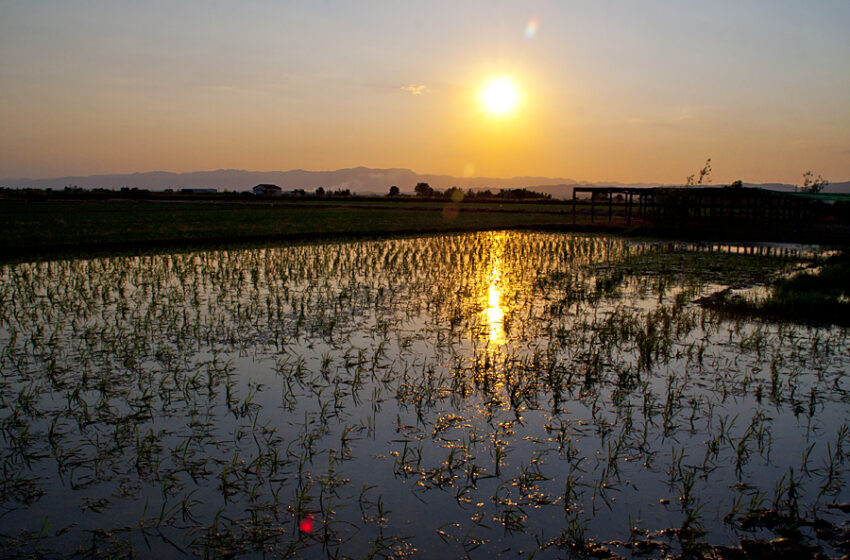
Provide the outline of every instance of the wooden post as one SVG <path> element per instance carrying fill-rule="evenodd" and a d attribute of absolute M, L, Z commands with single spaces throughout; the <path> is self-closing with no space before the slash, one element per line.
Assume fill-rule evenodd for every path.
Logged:
<path fill-rule="evenodd" d="M 590 220 L 592 224 L 594 220 L 595 208 L 595 191 L 591 191 L 591 207 Z"/>
<path fill-rule="evenodd" d="M 573 187 L 572 192 L 572 224 L 575 225 L 576 223 L 576 191 L 575 187 Z"/>

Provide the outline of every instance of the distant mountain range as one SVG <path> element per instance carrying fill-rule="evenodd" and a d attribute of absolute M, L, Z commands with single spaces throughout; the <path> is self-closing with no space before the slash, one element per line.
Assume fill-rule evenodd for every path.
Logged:
<path fill-rule="evenodd" d="M 346 189 L 359 194 L 385 194 L 394 184 L 404 193 L 411 193 L 418 182 L 426 182 L 435 189 L 444 189 L 454 186 L 464 188 L 485 189 L 528 188 L 560 198 L 571 197 L 573 186 L 617 186 L 648 187 L 661 186 L 655 183 L 583 182 L 568 178 L 554 178 L 531 176 L 507 178 L 473 177 L 456 177 L 448 175 L 420 174 L 408 169 L 397 168 L 379 169 L 356 167 L 331 171 L 310 171 L 300 170 L 262 172 L 241 170 L 223 170 L 176 173 L 159 171 L 139 173 L 61 177 L 46 179 L 0 179 L 0 186 L 11 188 L 47 188 L 60 189 L 67 187 L 118 189 L 124 187 L 154 190 L 213 187 L 221 191 L 228 190 L 243 191 L 261 183 L 276 184 L 285 190 L 294 189 L 314 190 L 320 186 L 327 190 Z M 775 183 L 744 184 L 783 191 L 794 191 L 794 185 Z M 824 192 L 841 193 L 850 192 L 850 181 L 830 184 Z"/>

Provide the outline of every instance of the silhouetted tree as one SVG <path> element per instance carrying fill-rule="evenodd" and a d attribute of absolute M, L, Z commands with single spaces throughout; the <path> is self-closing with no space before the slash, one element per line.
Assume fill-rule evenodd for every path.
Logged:
<path fill-rule="evenodd" d="M 428 197 L 433 196 L 434 190 L 427 182 L 421 182 L 416 184 L 414 191 L 417 196 Z"/>
<path fill-rule="evenodd" d="M 524 188 L 517 189 L 500 189 L 499 193 L 495 196 L 498 198 L 522 200 L 520 199 L 546 199 L 551 198 L 551 195 L 543 194 Z"/>
<path fill-rule="evenodd" d="M 399 187 L 394 185 L 390 187 L 388 195 L 389 196 L 393 197 L 394 196 L 398 196 L 400 193 Z"/>
<path fill-rule="evenodd" d="M 316 189 L 315 194 L 317 196 L 323 196 L 325 195 L 325 191 L 323 187 L 320 186 Z"/>
<path fill-rule="evenodd" d="M 459 202 L 464 199 L 464 194 L 463 190 L 455 186 L 453 186 L 445 191 L 443 194 L 444 197 L 450 199 L 455 202 Z"/>
<path fill-rule="evenodd" d="M 801 187 L 802 192 L 812 193 L 814 194 L 819 193 L 830 183 L 820 175 L 815 179 L 812 171 L 808 171 L 803 174 L 804 181 Z"/>

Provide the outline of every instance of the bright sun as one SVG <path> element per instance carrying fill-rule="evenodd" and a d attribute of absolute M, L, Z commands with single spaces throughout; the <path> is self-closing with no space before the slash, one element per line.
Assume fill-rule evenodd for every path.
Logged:
<path fill-rule="evenodd" d="M 508 77 L 502 76 L 491 78 L 482 88 L 480 94 L 480 100 L 484 109 L 492 116 L 503 117 L 513 114 L 519 104 L 520 98 L 518 89 L 512 79 Z"/>

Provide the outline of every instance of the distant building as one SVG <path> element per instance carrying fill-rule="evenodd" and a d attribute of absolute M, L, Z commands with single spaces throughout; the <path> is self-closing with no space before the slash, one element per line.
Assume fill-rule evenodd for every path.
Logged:
<path fill-rule="evenodd" d="M 272 184 L 259 184 L 252 188 L 254 195 L 259 196 L 277 196 L 282 194 L 282 190 L 279 186 Z"/>
<path fill-rule="evenodd" d="M 209 188 L 192 187 L 188 188 L 181 188 L 179 192 L 183 194 L 213 194 L 218 192 L 216 188 Z"/>

